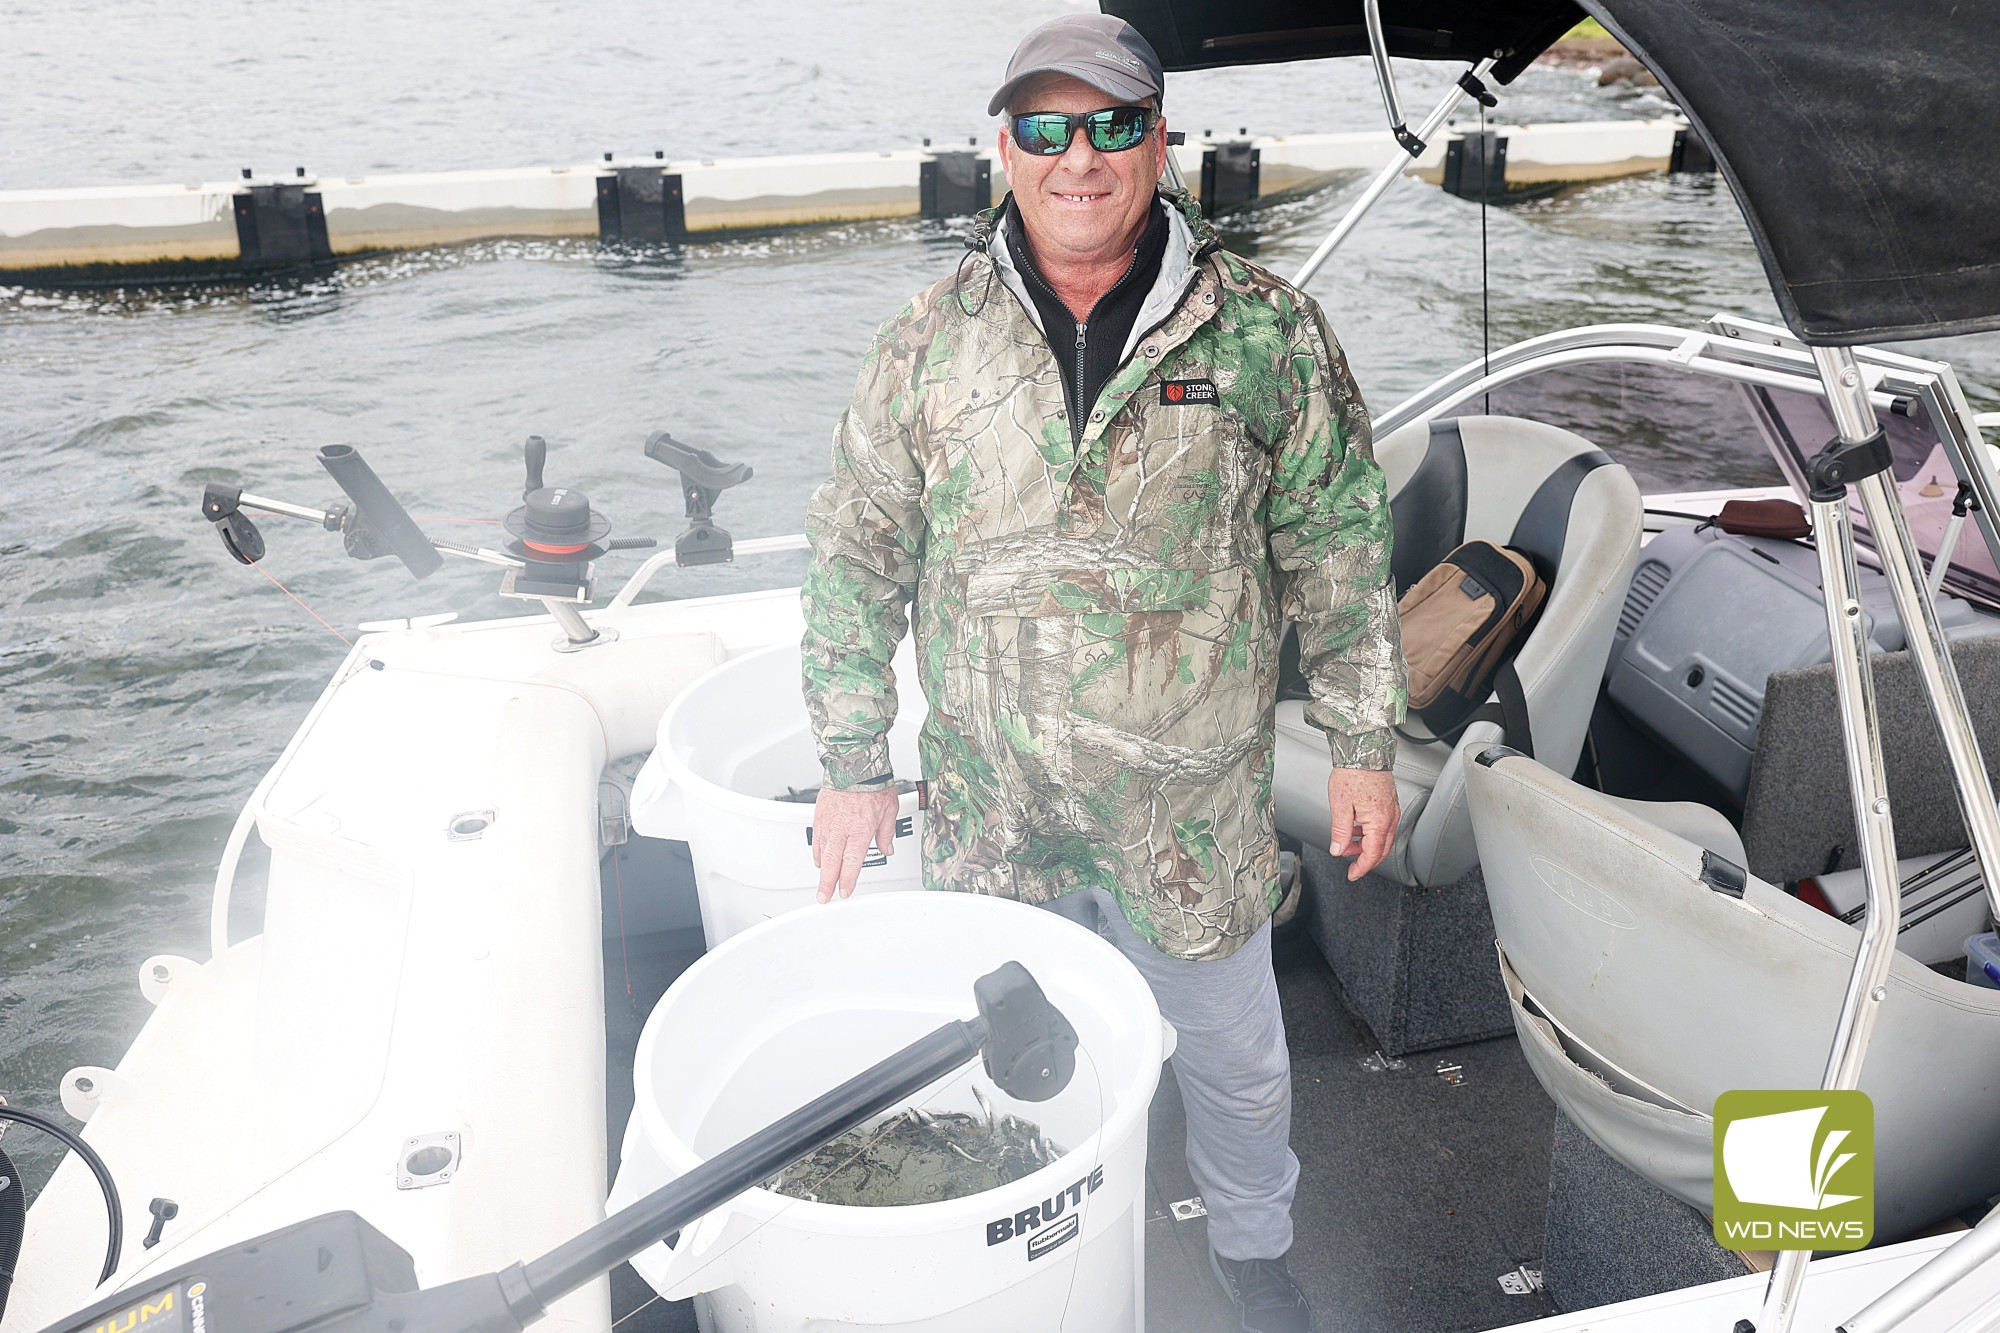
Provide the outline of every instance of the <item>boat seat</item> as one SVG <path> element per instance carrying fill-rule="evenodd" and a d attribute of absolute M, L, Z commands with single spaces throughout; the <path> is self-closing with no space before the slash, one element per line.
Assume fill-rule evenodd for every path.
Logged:
<path fill-rule="evenodd" d="M 1378 441 L 1376 454 L 1388 480 L 1395 534 L 1391 566 L 1399 596 L 1463 541 L 1484 538 L 1528 553 L 1550 588 L 1543 608 L 1514 660 L 1526 695 L 1535 752 L 1553 766 L 1568 772 L 1577 763 L 1637 554 L 1644 519 L 1641 495 L 1628 473 L 1583 438 L 1556 427 L 1516 417 L 1469 417 L 1405 426 Z M 1407 886 L 1443 885 L 1461 878 L 1476 866 L 1476 852 L 1463 796 L 1466 758 L 1503 738 L 1499 723 L 1476 722 L 1455 743 L 1398 738 L 1395 769 L 1402 814 L 1394 845 L 1380 872 Z M 1275 802 L 1278 828 L 1310 845 L 1325 847 L 1331 841 L 1325 790 L 1332 763 L 1325 737 L 1304 721 L 1302 700 L 1284 699 L 1277 708 Z M 1418 738 L 1426 734 L 1415 719 L 1403 729 Z"/>
<path fill-rule="evenodd" d="M 1513 1021 L 1529 1065 L 1564 1113 L 1621 1163 L 1697 1209 L 1712 1210 L 1712 1105 L 1726 1089 L 1818 1087 L 1859 940 L 1859 931 L 1743 870 L 1741 863 L 1663 826 L 1644 803 L 1609 799 L 1501 746 L 1484 751 L 1466 773 L 1469 802 Z M 1892 1241 L 2000 1192 L 2000 992 L 1947 978 L 1898 952 L 1860 1081 L 1876 1108 L 1877 1241 Z M 1664 813 L 1688 828 L 1685 810 Z"/>
<path fill-rule="evenodd" d="M 1400 1055 L 1505 1034 L 1512 1024 L 1498 971 L 1483 961 L 1492 933 L 1465 796 L 1468 757 L 1502 738 L 1497 722 L 1473 722 L 1454 745 L 1430 738 L 1419 718 L 1401 727 L 1393 765 L 1402 815 L 1383 866 L 1356 883 L 1346 880 L 1346 864 L 1325 853 L 1330 837 L 1326 790 L 1332 762 L 1325 737 L 1305 722 L 1303 702 L 1282 685 L 1276 712 L 1274 800 L 1278 830 L 1300 840 L 1310 934 L 1384 1054 Z M 1516 655 L 1536 751 L 1567 770 L 1577 763 L 1636 559 L 1643 518 L 1641 496 L 1629 475 L 1581 437 L 1553 426 L 1509 417 L 1469 417 L 1403 427 L 1379 440 L 1376 453 L 1388 483 L 1395 536 L 1390 565 L 1399 596 L 1466 539 L 1487 539 L 1525 551 L 1550 587 L 1544 605 Z"/>

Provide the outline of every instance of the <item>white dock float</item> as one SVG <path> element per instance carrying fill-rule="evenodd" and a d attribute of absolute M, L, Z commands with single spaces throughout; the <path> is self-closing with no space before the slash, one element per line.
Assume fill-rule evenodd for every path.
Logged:
<path fill-rule="evenodd" d="M 575 237 L 636 244 L 688 240 L 721 233 L 876 219 L 961 214 L 990 203 L 1004 183 L 991 143 L 975 147 L 712 160 L 641 158 L 568 166 L 349 177 L 299 175 L 201 183 L 0 192 L 0 279 L 49 286 L 259 273 L 357 255 L 509 237 Z M 1174 149 L 1183 172 L 1217 210 L 1258 198 L 1317 187 L 1345 173 L 1376 170 L 1398 150 L 1386 131 L 1190 140 Z M 1505 186 L 1513 190 L 1667 170 L 1686 122 L 1670 119 L 1494 126 L 1505 142 Z M 1409 174 L 1434 184 L 1447 181 L 1453 135 L 1440 137 L 1409 165 Z"/>

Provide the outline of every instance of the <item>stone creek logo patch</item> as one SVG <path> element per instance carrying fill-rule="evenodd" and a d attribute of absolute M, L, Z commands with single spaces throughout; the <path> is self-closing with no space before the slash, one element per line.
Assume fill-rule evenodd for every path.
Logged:
<path fill-rule="evenodd" d="M 1191 379 L 1163 381 L 1161 391 L 1161 404 L 1168 405 L 1212 404 L 1219 402 L 1219 393 L 1213 381 L 1208 379 Z"/>
<path fill-rule="evenodd" d="M 1873 1235 L 1873 1104 L 1860 1091 L 1789 1091 L 1735 1090 L 1722 1093 L 1715 1103 L 1715 1189 L 1713 1227 L 1716 1240 L 1729 1249 L 1857 1250 L 1866 1246 Z"/>

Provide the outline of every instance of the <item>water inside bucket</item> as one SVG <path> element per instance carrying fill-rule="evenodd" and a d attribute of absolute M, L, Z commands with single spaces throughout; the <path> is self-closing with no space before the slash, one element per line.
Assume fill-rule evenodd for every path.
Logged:
<path fill-rule="evenodd" d="M 1048 1141 L 1038 1125 L 1013 1115 L 980 1115 L 951 1111 L 932 1112 L 913 1107 L 838 1137 L 766 1183 L 764 1187 L 781 1194 L 827 1204 L 862 1207 L 914 1206 L 966 1197 L 1010 1184 L 1053 1162 L 1064 1150 Z"/>

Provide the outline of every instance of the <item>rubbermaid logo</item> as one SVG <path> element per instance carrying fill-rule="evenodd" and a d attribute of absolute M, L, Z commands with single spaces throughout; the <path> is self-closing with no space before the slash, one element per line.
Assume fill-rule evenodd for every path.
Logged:
<path fill-rule="evenodd" d="M 1715 1106 L 1715 1237 L 1728 1248 L 1852 1250 L 1866 1246 L 1873 1232 L 1873 1112 L 1866 1094 L 1856 1091 L 1738 1090 L 1722 1093 Z"/>
<path fill-rule="evenodd" d="M 1072 1239 L 1079 1233 L 1081 1217 L 1072 1215 L 1053 1228 L 1031 1235 L 1027 1247 L 1027 1258 L 1032 1261 Z"/>
<path fill-rule="evenodd" d="M 1617 929 L 1635 930 L 1638 924 L 1633 914 L 1621 903 L 1567 868 L 1540 856 L 1531 858 L 1536 874 L 1555 895 L 1581 912 Z"/>

